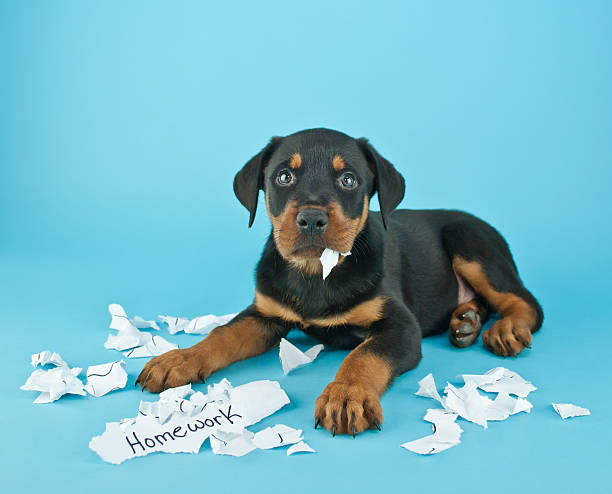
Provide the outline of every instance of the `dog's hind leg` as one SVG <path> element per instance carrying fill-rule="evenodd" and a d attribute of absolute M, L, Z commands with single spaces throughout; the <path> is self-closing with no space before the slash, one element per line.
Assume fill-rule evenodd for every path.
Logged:
<path fill-rule="evenodd" d="M 451 324 L 452 332 L 455 315 L 467 308 L 480 315 L 480 325 L 485 321 L 479 310 L 488 307 L 499 314 L 501 318 L 482 334 L 483 344 L 490 350 L 500 356 L 517 356 L 525 347 L 530 347 L 533 333 L 539 329 L 543 320 L 543 312 L 535 297 L 527 290 L 520 279 L 509 249 L 503 237 L 489 225 L 475 218 L 449 223 L 442 229 L 442 237 L 456 275 L 468 285 L 486 304 L 478 304 L 478 298 L 466 303 L 475 307 L 460 306 L 455 310 Z M 472 330 L 465 343 L 476 338 Z M 459 328 L 459 322 L 454 322 L 455 326 Z"/>

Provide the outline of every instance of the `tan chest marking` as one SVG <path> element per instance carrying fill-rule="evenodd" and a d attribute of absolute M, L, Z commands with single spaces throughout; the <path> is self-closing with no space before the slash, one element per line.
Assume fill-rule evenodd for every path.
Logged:
<path fill-rule="evenodd" d="M 346 325 L 350 325 L 367 327 L 382 318 L 384 314 L 384 306 L 387 299 L 383 296 L 377 296 L 359 304 L 344 312 L 325 317 L 305 319 L 290 308 L 267 296 L 256 291 L 254 304 L 258 311 L 264 316 L 269 317 L 279 318 L 289 322 L 297 323 L 302 327 L 314 326 L 323 327 L 330 327 Z"/>

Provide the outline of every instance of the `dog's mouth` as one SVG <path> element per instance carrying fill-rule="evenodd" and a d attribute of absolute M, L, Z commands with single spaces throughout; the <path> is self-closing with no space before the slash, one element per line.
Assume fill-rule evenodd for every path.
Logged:
<path fill-rule="evenodd" d="M 324 249 L 323 247 L 311 245 L 312 246 L 304 246 L 298 247 L 291 252 L 290 255 L 297 258 L 319 258 L 321 255 Z"/>
<path fill-rule="evenodd" d="M 293 248 L 289 253 L 289 257 L 304 259 L 319 259 L 326 248 L 340 252 L 344 252 L 345 249 L 339 249 L 334 243 L 329 241 L 329 239 L 321 238 L 314 239 L 306 239 L 300 242 L 296 242 Z"/>

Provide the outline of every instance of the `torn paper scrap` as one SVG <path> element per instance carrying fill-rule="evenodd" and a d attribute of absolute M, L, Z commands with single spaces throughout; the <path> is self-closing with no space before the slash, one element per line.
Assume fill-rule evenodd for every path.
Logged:
<path fill-rule="evenodd" d="M 146 343 L 145 333 L 140 332 L 130 321 L 124 309 L 118 304 L 109 304 L 109 310 L 111 318 L 110 328 L 118 331 L 118 333 L 109 335 L 104 345 L 108 349 L 113 349 L 121 351 L 136 347 Z"/>
<path fill-rule="evenodd" d="M 161 322 L 166 324 L 170 333 L 174 334 L 181 331 L 184 331 L 190 322 L 189 319 L 163 315 L 158 315 L 158 318 Z"/>
<path fill-rule="evenodd" d="M 424 420 L 429 422 L 434 423 L 447 420 L 455 421 L 459 414 L 443 409 L 428 409 L 425 416 L 424 415 Z"/>
<path fill-rule="evenodd" d="M 229 393 L 231 403 L 235 403 L 239 406 L 245 409 L 245 427 L 256 423 L 275 412 L 290 402 L 288 397 L 277 381 L 262 380 L 260 381 L 255 381 L 231 388 Z"/>
<path fill-rule="evenodd" d="M 163 338 L 157 335 L 152 335 L 146 334 L 146 336 L 150 336 L 150 340 L 141 346 L 136 347 L 124 352 L 123 355 L 128 358 L 140 358 L 145 357 L 158 356 L 171 350 L 179 348 L 177 345 L 169 342 Z"/>
<path fill-rule="evenodd" d="M 255 434 L 253 440 L 253 444 L 259 449 L 270 449 L 297 443 L 303 439 L 302 434 L 302 430 L 292 428 L 282 424 L 279 424 L 272 427 L 269 427 Z"/>
<path fill-rule="evenodd" d="M 196 402 L 186 399 L 187 396 L 194 395 L 190 383 L 186 385 L 168 389 L 160 393 L 158 401 L 154 402 L 141 401 L 139 409 L 139 416 L 152 416 L 157 419 L 162 425 L 175 413 L 179 413 L 186 416 L 192 416 L 202 411 L 203 407 L 199 406 Z M 204 396 L 201 392 L 198 394 Z"/>
<path fill-rule="evenodd" d="M 466 420 L 471 421 L 487 429 L 487 414 L 492 402 L 489 398 L 478 393 L 477 386 L 473 381 L 469 381 L 461 388 L 457 388 L 448 382 L 445 391 L 445 395 L 442 400 L 442 404 L 445 409 L 456 413 Z"/>
<path fill-rule="evenodd" d="M 207 334 L 216 327 L 229 323 L 237 314 L 237 313 L 218 316 L 211 314 L 200 316 L 190 320 L 185 318 L 179 317 L 160 315 L 158 317 L 161 321 L 167 324 L 169 332 L 173 334 L 183 331 L 187 334 L 197 334 L 202 335 Z"/>
<path fill-rule="evenodd" d="M 160 409 L 162 400 L 152 405 L 141 405 L 138 416 L 134 419 L 124 419 L 119 422 L 107 423 L 105 433 L 90 440 L 90 448 L 94 451 L 105 461 L 117 464 L 132 458 L 156 452 L 165 452 L 169 453 L 184 452 L 197 453 L 205 439 L 214 433 L 217 437 L 214 441 L 224 441 L 232 446 L 217 442 L 214 447 L 221 454 L 241 453 L 249 448 L 242 442 L 234 442 L 238 437 L 228 433 L 242 434 L 244 441 L 246 436 L 241 432 L 244 428 L 257 422 L 275 412 L 283 406 L 289 403 L 289 398 L 277 382 L 264 380 L 251 382 L 237 387 L 228 387 L 229 400 L 205 401 L 208 397 L 204 394 L 205 405 L 200 412 L 190 416 L 179 409 L 174 409 L 165 423 L 160 423 L 159 417 L 155 417 L 155 408 Z M 170 403 L 174 400 L 184 399 L 191 389 L 185 386 L 164 396 L 163 401 Z M 213 386 L 213 395 L 225 396 L 215 390 Z M 191 399 L 199 393 L 191 393 Z"/>
<path fill-rule="evenodd" d="M 455 421 L 458 415 L 439 410 L 428 410 L 426 416 L 426 420 L 433 422 L 432 428 L 434 433 L 419 439 L 402 444 L 401 447 L 422 455 L 426 455 L 435 454 L 450 448 L 460 443 L 460 438 L 463 431 Z"/>
<path fill-rule="evenodd" d="M 513 398 L 508 394 L 503 392 L 499 392 L 496 398 L 491 402 L 486 414 L 487 420 L 496 421 L 506 420 L 510 416 L 522 412 L 530 413 L 533 406 L 530 402 L 523 398 Z"/>
<path fill-rule="evenodd" d="M 538 389 L 530 382 L 525 380 L 517 373 L 502 367 L 498 367 L 488 371 L 483 375 L 462 375 L 465 382 L 471 381 L 477 384 L 478 387 L 487 392 L 502 392 L 515 395 L 525 399 L 529 393 Z"/>
<path fill-rule="evenodd" d="M 77 376 L 81 373 L 81 368 L 74 368 L 70 369 L 67 365 L 62 365 L 49 370 L 38 369 L 32 372 L 26 383 L 19 389 L 30 391 L 39 391 L 40 395 L 34 400 L 34 403 L 49 403 L 55 401 L 65 394 L 87 395 L 84 390 L 82 381 Z"/>
<path fill-rule="evenodd" d="M 574 417 L 591 415 L 590 410 L 576 405 L 570 404 L 562 404 L 552 403 L 552 405 L 555 410 L 564 420 L 568 418 Z"/>
<path fill-rule="evenodd" d="M 488 371 L 484 374 L 480 375 L 474 374 L 465 374 L 461 375 L 464 381 L 465 382 L 472 381 L 477 384 L 478 387 L 494 383 L 502 378 L 504 374 L 505 368 L 501 367 L 497 367 Z"/>
<path fill-rule="evenodd" d="M 415 394 L 423 397 L 432 398 L 441 403 L 443 402 L 436 387 L 436 384 L 432 374 L 430 373 L 418 382 L 419 388 Z"/>
<path fill-rule="evenodd" d="M 295 453 L 315 453 L 316 451 L 306 443 L 303 441 L 301 441 L 291 446 L 287 449 L 287 456 L 291 456 Z"/>
<path fill-rule="evenodd" d="M 216 455 L 227 455 L 239 457 L 246 455 L 256 449 L 256 447 L 253 442 L 254 434 L 244 428 L 239 432 L 230 432 L 218 429 L 211 434 L 209 439 L 212 451 Z"/>
<path fill-rule="evenodd" d="M 352 254 L 351 252 L 341 253 L 328 248 L 325 248 L 320 257 L 320 261 L 322 266 L 322 274 L 324 281 L 332 270 L 337 264 L 340 256 L 341 255 L 345 257 Z"/>
<path fill-rule="evenodd" d="M 501 421 L 519 412 L 530 412 L 532 404 L 520 395 L 525 395 L 537 388 L 514 372 L 499 366 L 482 375 L 468 374 L 461 375 L 466 383 L 463 387 L 457 388 L 448 382 L 444 392 L 444 398 L 440 397 L 433 377 L 430 373 L 419 382 L 419 388 L 415 394 L 434 399 L 442 404 L 445 411 L 455 413 L 466 419 L 487 428 L 487 420 Z M 479 393 L 477 388 L 498 392 L 497 397 L 493 400 Z M 516 394 L 519 398 L 510 397 L 510 394 Z"/>
<path fill-rule="evenodd" d="M 214 407 L 195 417 L 177 416 L 163 426 L 154 417 L 141 417 L 134 421 L 121 424 L 117 422 L 107 423 L 103 435 L 93 437 L 88 446 L 105 461 L 116 465 L 128 459 L 156 452 L 176 453 L 178 452 L 197 453 L 205 439 L 212 433 L 218 424 L 231 420 L 240 420 L 242 411 L 230 406 L 220 407 Z"/>
<path fill-rule="evenodd" d="M 71 369 L 58 353 L 47 350 L 32 355 L 31 362 L 34 367 L 39 366 L 52 365 L 56 366 L 51 369 L 40 369 L 34 370 L 28 378 L 25 384 L 20 387 L 20 389 L 30 391 L 39 391 L 40 395 L 34 400 L 34 403 L 49 403 L 55 401 L 65 394 L 71 394 L 86 395 L 84 390 L 82 381 L 77 377 L 80 373 L 82 369 L 77 367 Z"/>
<path fill-rule="evenodd" d="M 139 316 L 134 316 L 134 318 L 130 318 L 129 320 L 136 328 L 141 329 L 154 329 L 159 331 L 160 329 L 156 321 L 152 320 L 146 320 Z"/>
<path fill-rule="evenodd" d="M 284 374 L 287 375 L 293 370 L 299 367 L 313 362 L 324 347 L 322 344 L 315 345 L 305 352 L 303 352 L 284 338 L 281 338 L 279 349 L 279 356 Z"/>
<path fill-rule="evenodd" d="M 112 391 L 125 388 L 127 382 L 128 376 L 125 370 L 125 363 L 122 359 L 121 361 L 112 362 L 93 366 L 89 366 L 86 372 L 87 382 L 84 388 L 89 394 L 98 397 L 102 396 Z"/>
<path fill-rule="evenodd" d="M 302 431 L 280 424 L 279 424 L 273 427 L 269 427 L 255 434 L 243 428 L 236 431 L 228 431 L 221 428 L 216 430 L 211 434 L 210 439 L 211 447 L 214 454 L 220 454 L 236 456 L 243 456 L 256 449 L 270 449 L 298 443 L 302 440 Z M 306 445 L 303 445 L 309 450 L 314 451 Z"/>
<path fill-rule="evenodd" d="M 111 317 L 110 328 L 118 331 L 118 333 L 109 335 L 104 345 L 107 349 L 113 349 L 121 351 L 129 350 L 123 354 L 128 358 L 133 358 L 157 356 L 162 354 L 170 350 L 178 348 L 178 346 L 169 342 L 160 336 L 139 331 L 127 316 L 125 310 L 118 304 L 109 304 L 109 310 Z"/>
<path fill-rule="evenodd" d="M 58 353 L 45 350 L 45 351 L 32 355 L 31 362 L 33 367 L 44 366 L 50 364 L 56 366 L 66 366 L 68 365 L 62 358 Z"/>

